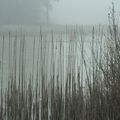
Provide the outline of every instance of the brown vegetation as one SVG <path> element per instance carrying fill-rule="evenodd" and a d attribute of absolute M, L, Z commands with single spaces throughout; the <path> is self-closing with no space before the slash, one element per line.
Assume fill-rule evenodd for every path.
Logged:
<path fill-rule="evenodd" d="M 32 72 L 28 78 L 26 78 L 26 47 L 26 37 L 27 36 L 23 35 L 20 41 L 20 46 L 18 46 L 17 35 L 17 31 L 12 47 L 11 39 L 11 35 L 9 32 L 9 50 L 8 54 L 9 58 L 8 71 L 8 84 L 6 88 L 3 87 L 4 60 L 5 50 L 5 36 L 2 37 L 1 60 L 0 67 L 1 71 L 0 76 L 1 74 L 0 115 L 0 120 L 65 120 L 120 120 L 120 38 L 119 29 L 115 18 L 114 5 L 113 3 L 112 9 L 109 15 L 109 28 L 108 34 L 105 34 L 100 26 L 97 34 L 93 26 L 92 35 L 91 50 L 92 56 L 89 62 L 86 59 L 85 51 L 84 34 L 85 34 L 83 28 L 79 29 L 75 28 L 74 32 L 71 32 L 71 41 L 62 41 L 62 32 L 60 35 L 61 41 L 57 43 L 54 42 L 54 35 L 55 34 L 51 33 L 51 40 L 49 46 L 43 36 L 41 30 L 40 31 L 39 42 L 37 52 L 37 60 L 35 60 L 35 55 L 36 47 L 35 38 L 34 36 L 33 49 L 33 55 Z M 80 38 L 79 41 L 73 40 L 77 34 L 80 34 Z M 48 65 L 50 69 L 49 73 L 47 73 Z M 66 35 L 69 29 L 66 26 Z M 103 36 L 107 39 L 103 42 Z M 59 51 L 57 55 L 55 51 L 57 49 Z M 78 52 L 77 46 L 81 47 Z M 49 51 L 51 51 L 51 55 L 49 57 Z M 17 69 L 20 69 L 17 75 Z"/>

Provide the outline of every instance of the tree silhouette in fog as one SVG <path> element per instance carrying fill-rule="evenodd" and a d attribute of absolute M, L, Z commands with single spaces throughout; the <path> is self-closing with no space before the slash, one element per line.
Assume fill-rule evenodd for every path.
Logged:
<path fill-rule="evenodd" d="M 52 3 L 57 0 L 33 0 L 35 1 L 31 0 L 4 0 L 0 1 L 0 24 L 16 24 L 29 23 L 27 24 L 36 23 L 40 23 L 40 22 L 44 23 L 49 22 L 49 14 L 52 9 Z"/>

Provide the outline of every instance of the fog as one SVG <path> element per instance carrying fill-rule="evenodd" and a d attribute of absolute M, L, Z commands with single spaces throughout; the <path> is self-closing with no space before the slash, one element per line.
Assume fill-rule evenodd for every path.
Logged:
<path fill-rule="evenodd" d="M 50 0 L 33 0 L 35 1 L 31 0 L 1 0 L 0 3 L 0 23 L 3 24 L 31 24 L 36 23 L 45 22 L 46 18 L 46 5 L 48 5 L 50 11 L 50 8 L 49 1 L 48 4 L 45 2 Z"/>
<path fill-rule="evenodd" d="M 109 8 L 111 5 L 112 0 L 59 0 L 59 2 L 55 2 L 55 0 L 50 0 L 51 2 L 52 8 L 50 5 L 49 10 L 50 19 L 49 17 L 49 23 L 56 24 L 105 24 L 108 22 L 107 17 L 108 11 L 109 13 Z M 45 3 L 45 1 L 50 1 L 48 0 L 5 0 L 1 0 L 0 7 L 0 24 L 33 24 L 46 23 L 47 15 L 48 14 L 44 5 Z M 116 10 L 119 11 L 120 1 L 120 0 L 114 0 Z"/>
<path fill-rule="evenodd" d="M 60 2 L 59 3 L 55 3 L 53 8 L 54 8 L 52 16 L 54 18 L 52 18 L 55 23 L 62 24 L 106 24 L 108 21 L 107 16 L 110 10 L 110 5 L 111 7 L 112 0 L 60 0 Z M 114 0 L 115 8 L 117 12 L 115 13 L 119 12 L 120 8 L 120 0 Z"/>

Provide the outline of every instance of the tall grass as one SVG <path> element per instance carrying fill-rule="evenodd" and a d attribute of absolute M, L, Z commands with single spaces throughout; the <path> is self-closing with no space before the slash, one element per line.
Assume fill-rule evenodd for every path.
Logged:
<path fill-rule="evenodd" d="M 0 120 L 67 120 L 119 120 L 120 118 L 120 72 L 119 74 L 120 68 L 120 40 L 119 27 L 116 21 L 115 16 L 114 4 L 112 4 L 112 8 L 108 17 L 109 18 L 108 33 L 104 32 L 104 30 L 101 25 L 97 30 L 94 26 L 91 31 L 91 37 L 85 38 L 87 37 L 85 32 L 84 27 L 75 26 L 71 31 L 67 25 L 65 31 L 55 35 L 53 31 L 49 33 L 43 31 L 41 26 L 39 36 L 38 40 L 35 35 L 33 41 L 33 46 L 31 52 L 32 56 L 31 61 L 31 71 L 27 72 L 27 46 L 29 46 L 29 41 L 27 44 L 27 38 L 24 32 L 21 29 L 21 35 L 16 31 L 13 38 L 11 32 L 8 33 L 8 43 L 6 36 L 2 35 L 1 41 L 2 45 L 0 55 L 1 84 L 0 105 Z M 86 43 L 86 39 L 92 42 L 89 44 L 90 49 L 86 51 L 86 49 L 88 46 Z M 8 65 L 7 74 L 5 74 L 5 68 L 6 64 Z M 5 48 L 6 44 L 8 44 L 8 52 Z M 8 63 L 4 62 L 7 55 Z M 7 86 L 3 84 L 6 80 Z M 7 77 L 8 81 L 5 79 Z"/>

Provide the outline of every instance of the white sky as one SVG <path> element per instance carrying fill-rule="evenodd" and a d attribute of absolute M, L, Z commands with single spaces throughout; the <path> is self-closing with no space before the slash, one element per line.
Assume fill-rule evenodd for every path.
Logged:
<path fill-rule="evenodd" d="M 112 1 L 112 0 L 63 0 L 59 0 L 59 2 L 54 3 L 53 8 L 53 10 L 51 14 L 51 21 L 55 22 L 57 24 L 106 24 L 108 21 L 107 14 L 108 16 L 109 9 L 111 5 Z M 115 8 L 117 12 L 120 12 L 120 0 L 113 0 L 114 2 L 115 4 Z"/>

